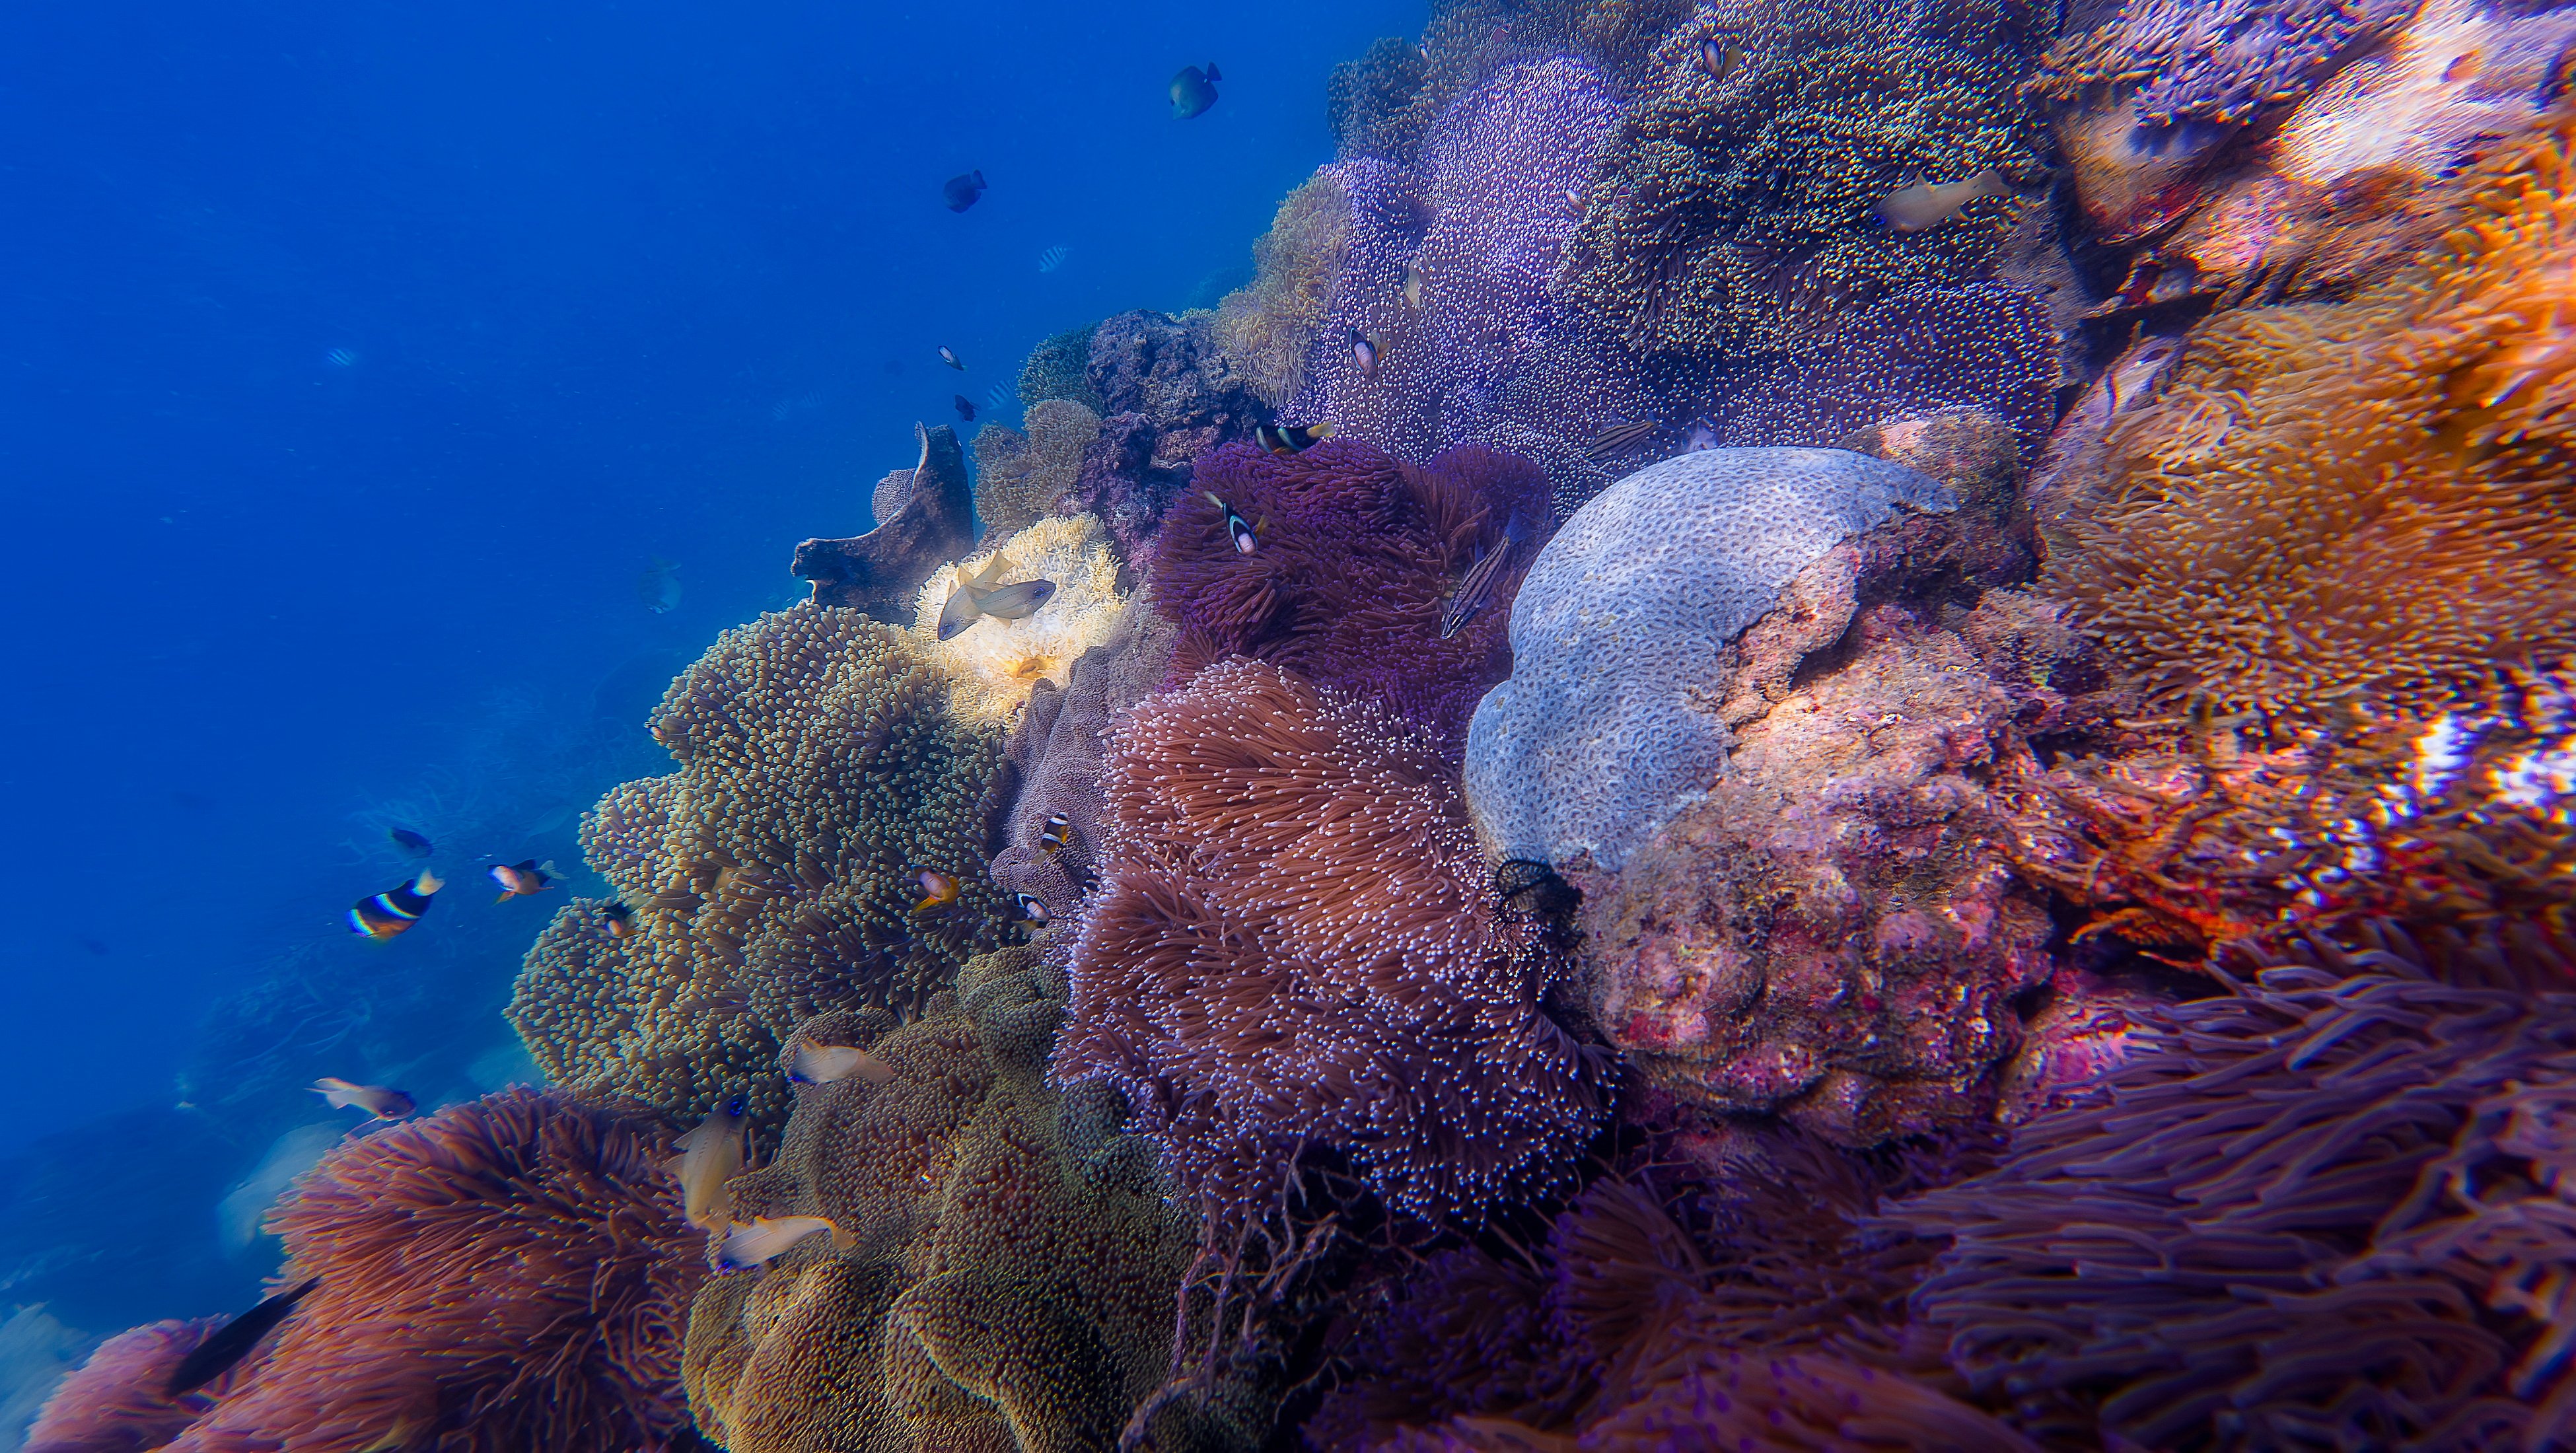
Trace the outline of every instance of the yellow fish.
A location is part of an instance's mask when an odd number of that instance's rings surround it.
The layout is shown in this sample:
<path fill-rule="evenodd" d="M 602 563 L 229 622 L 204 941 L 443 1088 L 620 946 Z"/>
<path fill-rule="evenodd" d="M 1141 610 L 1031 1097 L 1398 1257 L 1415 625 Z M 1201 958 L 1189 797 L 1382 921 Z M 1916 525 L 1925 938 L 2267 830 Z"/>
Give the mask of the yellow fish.
<path fill-rule="evenodd" d="M 1997 170 L 1990 168 L 1964 181 L 1937 185 L 1919 181 L 1886 195 L 1874 207 L 1879 216 L 1897 231 L 1908 233 L 1924 230 L 1949 219 L 1971 203 L 1984 197 L 2006 195 L 2012 189 Z"/>
<path fill-rule="evenodd" d="M 918 883 L 927 896 L 914 905 L 912 912 L 916 914 L 955 904 L 959 899 L 960 887 L 956 878 L 928 869 L 921 869 L 918 874 Z"/>
<path fill-rule="evenodd" d="M 835 1251 L 848 1251 L 857 1238 L 827 1217 L 805 1215 L 776 1218 L 757 1218 L 749 1225 L 730 1223 L 716 1261 L 717 1271 L 729 1272 L 762 1265 L 816 1232 L 829 1231 Z"/>
<path fill-rule="evenodd" d="M 737 1094 L 679 1141 L 680 1154 L 665 1162 L 665 1168 L 679 1180 L 683 1191 L 685 1219 L 711 1231 L 722 1230 L 727 1224 L 732 1195 L 726 1184 L 741 1171 L 745 1160 L 744 1141 L 745 1100 Z"/>
<path fill-rule="evenodd" d="M 821 1045 L 801 1037 L 795 1041 L 791 1079 L 799 1083 L 830 1083 L 856 1076 L 871 1084 L 882 1085 L 897 1077 L 895 1068 L 863 1049 L 853 1046 Z"/>

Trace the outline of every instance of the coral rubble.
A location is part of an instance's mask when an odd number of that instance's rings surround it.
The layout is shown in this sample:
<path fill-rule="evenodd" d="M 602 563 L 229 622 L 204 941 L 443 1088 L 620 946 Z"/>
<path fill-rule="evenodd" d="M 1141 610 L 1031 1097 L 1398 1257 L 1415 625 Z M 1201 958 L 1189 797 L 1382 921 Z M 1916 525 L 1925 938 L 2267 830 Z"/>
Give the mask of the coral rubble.
<path fill-rule="evenodd" d="M 757 1122 L 773 1128 L 787 1112 L 787 1084 L 774 1065 L 780 1041 L 805 1019 L 825 1009 L 917 1004 L 974 953 L 997 944 L 1003 896 L 980 871 L 987 790 L 1001 755 L 1002 727 L 955 716 L 949 678 L 902 632 L 846 610 L 806 603 L 729 632 L 673 685 L 651 727 L 681 770 L 615 788 L 583 822 L 585 851 L 633 912 L 631 935 L 618 936 L 596 902 L 568 904 L 529 951 L 508 1013 L 551 1082 L 630 1096 L 692 1120 L 736 1094 L 747 1094 Z M 956 877 L 963 894 L 954 908 L 915 913 L 925 867 Z"/>

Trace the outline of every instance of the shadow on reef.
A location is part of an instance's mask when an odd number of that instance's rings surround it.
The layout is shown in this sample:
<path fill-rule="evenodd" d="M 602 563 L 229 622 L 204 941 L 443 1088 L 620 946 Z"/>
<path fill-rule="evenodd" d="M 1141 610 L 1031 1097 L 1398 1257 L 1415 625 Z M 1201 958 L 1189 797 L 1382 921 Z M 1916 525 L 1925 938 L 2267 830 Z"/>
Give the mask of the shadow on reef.
<path fill-rule="evenodd" d="M 511 1190 L 448 1171 L 407 1178 L 399 1214 L 474 1228 L 374 1292 L 423 1316 L 366 1339 L 384 1453 L 502 1438 L 527 1405 L 450 1291 L 486 1244 L 539 1248 L 506 1275 L 568 1308 L 547 1334 L 589 1339 L 551 1363 L 620 1446 L 1028 1450 L 2188 1449 L 2553 1447 L 2575 1439 L 2576 693 L 2568 264 L 2576 255 L 2564 6 L 2447 0 L 2378 9 L 2277 0 L 2079 6 L 2066 23 L 2013 4 L 1444 3 L 1418 42 L 1381 41 L 1330 83 L 1338 155 L 1284 201 L 1247 282 L 1210 311 L 1122 314 L 1042 343 L 1020 376 L 1027 430 L 924 428 L 863 536 L 799 549 L 815 598 L 730 632 L 670 687 L 652 729 L 680 769 L 615 788 L 581 821 L 582 848 L 632 915 L 577 901 L 528 950 L 510 1017 L 561 1090 L 489 1099 L 333 1152 L 278 1216 L 299 1269 L 378 1216 L 334 1188 L 474 1123 L 589 1125 L 597 1172 Z M 348 1286 L 197 1406 L 132 1409 L 188 1448 L 298 1395 L 333 1328 L 371 1312 Z M 70 1429 L 200 1330 L 164 1323 L 110 1343 L 46 1416 Z M 467 1406 L 404 1403 L 429 1361 L 471 1369 Z M 658 1162 L 683 1130 L 700 1169 L 686 1191 Z M 599 1313 L 560 1303 L 607 1267 Z M 597 1235 L 587 1271 L 545 1257 Z"/>

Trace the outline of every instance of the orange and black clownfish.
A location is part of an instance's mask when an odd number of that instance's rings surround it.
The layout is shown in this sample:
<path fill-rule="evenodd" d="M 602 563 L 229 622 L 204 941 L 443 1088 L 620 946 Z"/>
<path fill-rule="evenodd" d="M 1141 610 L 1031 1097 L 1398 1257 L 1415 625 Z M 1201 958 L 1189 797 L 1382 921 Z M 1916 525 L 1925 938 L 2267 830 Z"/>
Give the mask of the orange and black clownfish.
<path fill-rule="evenodd" d="M 496 865 L 489 869 L 490 877 L 504 890 L 495 898 L 498 902 L 543 891 L 557 882 L 559 876 L 552 861 L 541 864 L 532 859 L 513 865 Z"/>
<path fill-rule="evenodd" d="M 349 910 L 348 921 L 353 932 L 376 939 L 387 939 L 406 931 L 428 911 L 434 895 L 444 884 L 432 871 L 425 870 L 408 883 L 361 900 Z"/>
<path fill-rule="evenodd" d="M 1284 457 L 1303 452 L 1333 434 L 1334 426 L 1328 421 L 1305 426 L 1259 425 L 1254 430 L 1256 442 L 1271 452 Z"/>

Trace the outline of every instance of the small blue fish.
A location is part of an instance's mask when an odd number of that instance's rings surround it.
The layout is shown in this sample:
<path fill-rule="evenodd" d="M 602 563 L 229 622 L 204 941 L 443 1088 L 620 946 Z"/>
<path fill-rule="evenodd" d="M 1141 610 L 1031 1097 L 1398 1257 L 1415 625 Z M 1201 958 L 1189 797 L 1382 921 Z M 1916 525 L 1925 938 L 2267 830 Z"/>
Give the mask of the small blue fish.
<path fill-rule="evenodd" d="M 388 829 L 388 836 L 405 855 L 414 859 L 423 859 L 432 855 L 433 847 L 431 840 L 417 831 L 400 827 Z"/>

